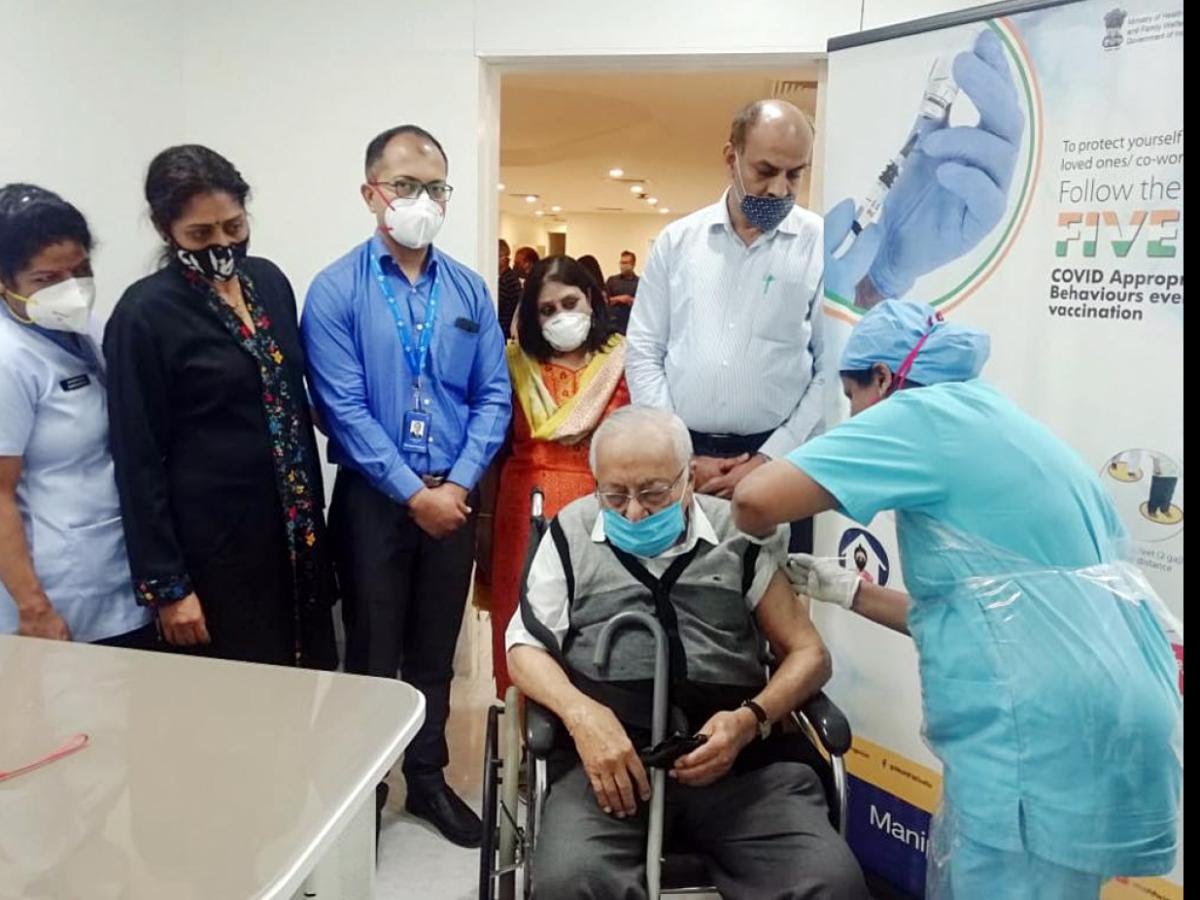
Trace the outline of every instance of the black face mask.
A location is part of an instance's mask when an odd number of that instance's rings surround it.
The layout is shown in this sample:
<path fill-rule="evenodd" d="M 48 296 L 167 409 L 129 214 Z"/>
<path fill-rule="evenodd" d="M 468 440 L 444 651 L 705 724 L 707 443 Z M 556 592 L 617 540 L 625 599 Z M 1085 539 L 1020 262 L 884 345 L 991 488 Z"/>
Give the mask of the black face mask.
<path fill-rule="evenodd" d="M 226 246 L 216 244 L 197 250 L 187 250 L 171 240 L 171 247 L 175 260 L 185 269 L 193 272 L 208 280 L 224 282 L 229 281 L 236 277 L 238 265 L 247 255 L 249 238 L 238 243 Z"/>

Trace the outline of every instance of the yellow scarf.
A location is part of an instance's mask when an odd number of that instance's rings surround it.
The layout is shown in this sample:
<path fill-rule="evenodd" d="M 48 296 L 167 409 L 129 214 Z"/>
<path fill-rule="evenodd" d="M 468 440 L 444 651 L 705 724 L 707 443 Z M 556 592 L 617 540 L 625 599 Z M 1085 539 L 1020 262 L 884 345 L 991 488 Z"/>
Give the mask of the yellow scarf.
<path fill-rule="evenodd" d="M 598 424 L 624 373 L 625 345 L 622 335 L 612 335 L 581 372 L 579 386 L 574 396 L 561 405 L 557 404 L 543 381 L 540 363 L 522 351 L 517 342 L 511 342 L 505 350 L 515 395 L 530 426 L 533 439 L 573 444 L 587 438 Z"/>

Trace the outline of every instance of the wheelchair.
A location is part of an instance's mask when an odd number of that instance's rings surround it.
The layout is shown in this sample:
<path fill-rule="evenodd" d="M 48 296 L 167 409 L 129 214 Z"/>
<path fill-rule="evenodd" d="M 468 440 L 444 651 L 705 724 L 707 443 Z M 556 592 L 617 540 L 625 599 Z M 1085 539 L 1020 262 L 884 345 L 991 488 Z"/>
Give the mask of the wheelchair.
<path fill-rule="evenodd" d="M 552 712 L 509 687 L 502 706 L 493 705 L 488 709 L 485 735 L 482 808 L 483 836 L 480 853 L 479 900 L 515 900 L 519 879 L 524 897 L 530 897 L 535 876 L 531 865 L 550 784 L 549 763 L 553 752 L 565 739 L 565 728 Z M 847 783 L 844 757 L 851 747 L 852 734 L 847 718 L 824 693 L 816 694 L 791 714 L 791 724 L 799 740 L 808 741 L 810 760 L 823 785 L 832 826 L 845 837 L 847 812 Z M 672 844 L 665 847 L 661 859 L 661 895 L 715 893 L 704 858 L 684 845 Z M 541 493 L 535 490 L 532 502 L 532 529 L 525 562 L 524 583 L 533 555 L 549 525 L 542 514 Z"/>

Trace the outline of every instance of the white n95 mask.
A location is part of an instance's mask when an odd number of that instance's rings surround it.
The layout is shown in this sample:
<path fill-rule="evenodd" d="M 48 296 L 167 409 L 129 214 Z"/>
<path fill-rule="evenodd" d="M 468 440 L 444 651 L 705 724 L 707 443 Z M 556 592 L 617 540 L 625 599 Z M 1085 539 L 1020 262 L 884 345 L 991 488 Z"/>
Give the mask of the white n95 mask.
<path fill-rule="evenodd" d="M 555 314 L 542 325 L 542 334 L 550 345 L 559 352 L 570 352 L 579 348 L 586 340 L 592 328 L 592 317 L 590 313 L 574 311 L 566 311 Z"/>
<path fill-rule="evenodd" d="M 423 248 L 431 243 L 439 231 L 444 221 L 444 213 L 441 207 L 426 194 L 422 193 L 419 197 L 407 199 L 398 198 L 391 201 L 385 213 L 385 224 L 391 237 L 404 247 L 415 250 Z"/>
<path fill-rule="evenodd" d="M 26 314 L 32 322 L 47 329 L 66 331 L 88 335 L 90 314 L 95 298 L 95 286 L 93 277 L 67 279 L 39 290 L 27 299 L 14 295 L 26 304 Z"/>

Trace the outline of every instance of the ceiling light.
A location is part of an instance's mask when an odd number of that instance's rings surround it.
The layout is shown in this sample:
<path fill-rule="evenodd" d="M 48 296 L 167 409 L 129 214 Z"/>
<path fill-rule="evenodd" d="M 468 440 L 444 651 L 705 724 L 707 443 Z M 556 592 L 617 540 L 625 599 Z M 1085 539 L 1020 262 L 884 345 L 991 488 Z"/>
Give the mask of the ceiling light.
<path fill-rule="evenodd" d="M 660 215 L 661 214 L 666 214 L 670 213 L 670 209 L 665 207 L 661 207 L 663 208 L 659 208 Z"/>
<path fill-rule="evenodd" d="M 647 203 L 652 206 L 656 206 L 659 202 L 658 197 L 649 197 L 645 199 Z"/>
<path fill-rule="evenodd" d="M 501 182 L 497 184 L 497 190 L 501 192 L 502 192 L 506 189 L 506 185 L 502 182 Z"/>
<path fill-rule="evenodd" d="M 630 186 L 630 192 L 636 194 L 643 193 L 644 189 L 644 185 L 640 184 L 635 184 Z"/>
<path fill-rule="evenodd" d="M 525 195 L 525 202 L 530 204 L 537 203 L 538 199 L 537 195 Z"/>
<path fill-rule="evenodd" d="M 534 212 L 534 216 L 541 217 L 545 215 L 544 211 L 539 209 Z"/>
<path fill-rule="evenodd" d="M 610 177 L 616 179 L 620 178 L 624 176 L 624 170 L 620 168 L 611 168 L 608 173 Z"/>
<path fill-rule="evenodd" d="M 562 207 L 558 205 L 551 206 L 551 212 L 558 213 L 562 211 Z"/>

